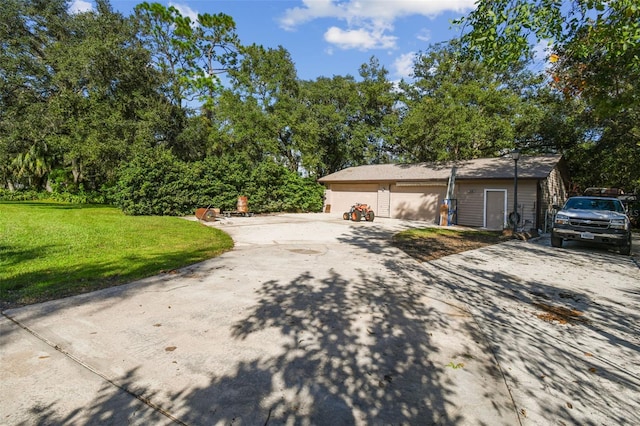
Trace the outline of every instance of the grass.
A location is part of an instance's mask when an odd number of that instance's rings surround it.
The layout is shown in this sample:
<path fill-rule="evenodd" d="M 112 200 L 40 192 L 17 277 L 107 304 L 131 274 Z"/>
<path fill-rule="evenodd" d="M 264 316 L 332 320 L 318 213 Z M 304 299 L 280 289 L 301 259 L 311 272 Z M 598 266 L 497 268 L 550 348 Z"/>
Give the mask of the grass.
<path fill-rule="evenodd" d="M 0 202 L 0 307 L 9 307 L 35 303 L 122 284 L 212 258 L 232 248 L 234 243 L 229 236 L 220 230 L 174 217 L 126 216 L 118 209 L 104 206 L 38 202 Z"/>
<path fill-rule="evenodd" d="M 395 235 L 393 239 L 393 244 L 401 249 L 411 256 L 420 261 L 427 261 L 462 252 L 505 241 L 513 237 L 509 232 L 476 230 L 460 230 L 437 228 L 421 228 L 419 229 L 412 229 L 403 231 Z"/>

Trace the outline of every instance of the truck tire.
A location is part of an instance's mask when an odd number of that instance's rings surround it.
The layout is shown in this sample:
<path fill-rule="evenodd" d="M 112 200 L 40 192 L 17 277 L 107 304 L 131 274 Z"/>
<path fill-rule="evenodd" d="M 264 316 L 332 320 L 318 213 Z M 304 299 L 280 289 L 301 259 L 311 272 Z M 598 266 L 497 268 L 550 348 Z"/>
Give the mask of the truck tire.
<path fill-rule="evenodd" d="M 351 214 L 351 220 L 354 221 L 358 222 L 361 220 L 362 216 L 360 211 L 356 210 L 354 210 Z"/>
<path fill-rule="evenodd" d="M 349 220 L 349 216 L 350 216 L 348 212 L 345 212 L 343 215 L 343 220 Z"/>
<path fill-rule="evenodd" d="M 373 222 L 375 217 L 374 212 L 372 211 L 370 211 L 366 213 L 365 218 L 366 221 Z"/>
<path fill-rule="evenodd" d="M 631 242 L 631 237 L 630 237 L 628 242 L 622 246 L 620 248 L 620 253 L 623 255 L 627 255 L 627 256 L 631 254 L 632 243 Z"/>
<path fill-rule="evenodd" d="M 552 247 L 559 248 L 561 248 L 563 244 L 563 240 L 561 237 L 557 237 L 551 236 L 551 243 Z"/>

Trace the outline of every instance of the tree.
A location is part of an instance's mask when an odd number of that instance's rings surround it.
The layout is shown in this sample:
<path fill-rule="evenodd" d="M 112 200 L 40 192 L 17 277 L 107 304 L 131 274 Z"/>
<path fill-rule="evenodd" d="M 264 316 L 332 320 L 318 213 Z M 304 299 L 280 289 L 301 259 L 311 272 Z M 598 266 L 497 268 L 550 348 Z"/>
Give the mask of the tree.
<path fill-rule="evenodd" d="M 2 14 L 1 38 L 3 44 L 0 69 L 0 156 L 6 166 L 1 168 L 7 186 L 11 179 L 19 179 L 25 186 L 44 187 L 49 172 L 55 169 L 58 176 L 73 175 L 71 183 L 95 189 L 114 178 L 118 165 L 136 149 L 153 143 L 172 116 L 166 101 L 158 90 L 158 74 L 148 66 L 150 53 L 137 41 L 135 23 L 112 10 L 108 0 L 96 1 L 97 10 L 76 14 L 68 14 L 66 1 L 34 1 L 2 0 L 8 15 Z"/>
<path fill-rule="evenodd" d="M 309 119 L 306 124 L 309 142 L 315 147 L 314 151 L 307 156 L 305 163 L 312 174 L 323 176 L 350 166 L 364 164 L 360 159 L 364 151 L 350 148 L 353 142 L 358 143 L 354 137 L 352 124 L 356 121 L 358 112 L 357 93 L 357 83 L 352 76 L 334 76 L 333 78 L 321 77 L 313 81 L 302 82 L 301 101 L 309 113 Z"/>
<path fill-rule="evenodd" d="M 587 129 L 582 138 L 578 138 L 572 148 L 582 153 L 560 150 L 576 160 L 569 165 L 575 171 L 583 170 L 584 159 L 593 154 L 601 166 L 592 169 L 591 177 L 581 173 L 580 179 L 595 186 L 617 184 L 629 189 L 640 188 L 640 172 L 636 166 L 640 157 L 640 131 L 638 124 L 640 104 L 636 101 L 640 88 L 640 8 L 635 0 L 599 0 L 562 2 L 547 0 L 506 0 L 502 1 L 479 1 L 476 10 L 459 22 L 469 29 L 463 37 L 466 54 L 474 58 L 481 58 L 490 64 L 503 69 L 523 58 L 531 58 L 535 44 L 546 40 L 551 49 L 549 57 L 552 86 L 566 98 L 579 99 L 586 107 L 581 114 L 582 126 Z M 600 173 L 611 167 L 624 173 Z"/>
<path fill-rule="evenodd" d="M 162 92 L 170 102 L 168 107 L 170 111 L 165 134 L 166 140 L 157 141 L 169 147 L 182 159 L 191 160 L 202 158 L 209 146 L 208 138 L 201 132 L 207 128 L 215 132 L 213 122 L 222 85 L 219 75 L 227 72 L 236 66 L 238 52 L 241 46 L 235 30 L 235 23 L 231 17 L 222 13 L 213 15 L 201 13 L 193 23 L 189 17 L 183 16 L 177 8 L 156 3 L 144 2 L 135 7 L 135 15 L 140 27 L 139 37 L 152 55 L 152 59 L 149 65 L 161 74 Z M 192 117 L 197 106 L 205 120 Z M 191 138 L 195 135 L 199 136 L 195 143 Z"/>
<path fill-rule="evenodd" d="M 368 63 L 364 64 L 360 67 L 359 74 L 362 80 L 357 83 L 359 110 L 355 118 L 353 135 L 352 154 L 355 158 L 361 153 L 360 161 L 364 164 L 378 163 L 385 163 L 391 161 L 393 156 L 390 150 L 392 143 L 392 136 L 397 131 L 398 117 L 396 106 L 399 97 L 392 82 L 387 79 L 388 72 L 375 57 L 371 57 Z M 359 143 L 361 148 L 357 149 Z"/>
<path fill-rule="evenodd" d="M 181 108 L 188 107 L 188 103 L 195 101 L 207 104 L 222 87 L 218 74 L 226 72 L 235 66 L 237 53 L 240 46 L 239 40 L 235 32 L 235 23 L 231 17 L 222 13 L 214 15 L 206 14 L 199 14 L 195 23 L 190 18 L 183 16 L 175 6 L 167 7 L 159 3 L 144 2 L 135 7 L 135 13 L 141 27 L 140 38 L 152 54 L 153 64 L 164 76 L 165 93 L 173 104 Z"/>
<path fill-rule="evenodd" d="M 70 32 L 67 36 L 56 39 L 47 49 L 48 55 L 47 61 L 53 71 L 51 78 L 52 95 L 48 101 L 47 117 L 52 124 L 49 140 L 64 153 L 65 165 L 71 164 L 75 184 L 83 183 L 94 188 L 107 181 L 113 180 L 118 165 L 137 147 L 149 146 L 160 132 L 162 123 L 167 122 L 166 103 L 157 91 L 158 77 L 154 70 L 148 68 L 149 54 L 136 39 L 136 28 L 132 21 L 113 11 L 107 1 L 99 1 L 97 10 L 69 16 L 66 25 Z"/>
<path fill-rule="evenodd" d="M 404 159 L 410 161 L 450 161 L 495 156 L 513 148 L 516 138 L 515 130 L 523 120 L 530 120 L 524 114 L 523 94 L 527 93 L 526 87 L 536 82 L 527 73 L 509 77 L 492 71 L 481 62 L 462 58 L 458 55 L 456 43 L 434 46 L 426 52 L 418 54 L 414 67 L 414 84 L 404 82 L 401 86 L 404 94 L 401 123 L 397 136 L 397 151 Z"/>
<path fill-rule="evenodd" d="M 299 84 L 295 68 L 289 54 L 284 48 L 268 49 L 258 45 L 251 45 L 242 50 L 243 57 L 237 69 L 230 71 L 229 76 L 232 87 L 225 91 L 220 101 L 218 114 L 226 133 L 228 149 L 240 150 L 247 153 L 254 163 L 258 163 L 267 158 L 272 158 L 296 173 L 301 165 L 301 158 L 306 140 L 302 128 L 306 112 L 299 100 Z"/>
<path fill-rule="evenodd" d="M 52 93 L 50 83 L 52 71 L 47 61 L 47 48 L 56 37 L 60 37 L 67 33 L 64 23 L 68 17 L 66 11 L 66 0 L 38 1 L 0 0 L 0 82 L 0 175 L 6 186 L 13 188 L 15 182 L 26 186 L 30 183 L 41 184 L 56 155 L 47 142 L 46 137 L 51 125 L 46 118 L 47 102 Z"/>
<path fill-rule="evenodd" d="M 310 148 L 306 152 L 304 159 L 305 168 L 313 175 L 322 176 L 350 166 L 389 162 L 392 158 L 390 148 L 397 122 L 397 113 L 395 106 L 397 95 L 393 89 L 393 84 L 387 78 L 388 72 L 373 56 L 368 63 L 362 65 L 359 69 L 360 81 L 351 76 L 321 77 L 314 81 L 302 81 L 301 101 L 308 115 L 305 121 L 305 132 Z"/>

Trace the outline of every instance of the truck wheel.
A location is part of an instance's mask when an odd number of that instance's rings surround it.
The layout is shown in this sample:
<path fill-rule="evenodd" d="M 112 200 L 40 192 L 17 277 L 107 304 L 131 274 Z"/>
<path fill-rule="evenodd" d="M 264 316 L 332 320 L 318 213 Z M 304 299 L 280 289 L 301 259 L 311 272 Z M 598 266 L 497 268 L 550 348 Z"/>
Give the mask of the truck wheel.
<path fill-rule="evenodd" d="M 343 220 L 349 220 L 349 213 L 347 212 L 346 211 L 343 215 Z"/>
<path fill-rule="evenodd" d="M 627 256 L 631 254 L 632 243 L 631 242 L 631 237 L 628 242 L 624 245 L 620 247 L 620 253 L 623 255 L 627 255 Z"/>
<path fill-rule="evenodd" d="M 559 237 L 556 237 L 552 236 L 551 239 L 551 243 L 552 247 L 558 248 L 562 247 L 563 243 L 563 239 Z"/>
<path fill-rule="evenodd" d="M 216 219 L 215 212 L 208 210 L 204 215 L 204 220 L 208 222 L 211 221 L 215 221 Z"/>
<path fill-rule="evenodd" d="M 356 210 L 354 210 L 351 214 L 351 220 L 354 221 L 358 222 L 361 220 L 362 216 L 360 211 Z"/>
<path fill-rule="evenodd" d="M 365 220 L 371 222 L 373 221 L 375 216 L 373 211 L 368 211 L 365 216 Z"/>

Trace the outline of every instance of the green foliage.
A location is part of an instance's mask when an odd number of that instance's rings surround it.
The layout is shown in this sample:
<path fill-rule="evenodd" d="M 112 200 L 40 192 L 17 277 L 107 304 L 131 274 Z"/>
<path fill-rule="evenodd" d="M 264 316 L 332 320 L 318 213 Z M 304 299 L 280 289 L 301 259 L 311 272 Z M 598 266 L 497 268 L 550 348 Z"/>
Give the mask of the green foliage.
<path fill-rule="evenodd" d="M 190 170 L 185 163 L 178 160 L 170 151 L 161 149 L 153 149 L 136 157 L 124 166 L 120 172 L 118 181 L 114 189 L 114 196 L 116 204 L 127 214 L 134 215 L 183 215 L 193 212 L 194 205 L 191 197 L 193 182 Z"/>
<path fill-rule="evenodd" d="M 493 71 L 481 62 L 462 58 L 458 55 L 458 46 L 453 43 L 434 46 L 426 52 L 418 54 L 414 68 L 415 83 L 403 85 L 404 93 L 401 123 L 396 134 L 398 139 L 396 150 L 406 161 L 448 161 L 497 156 L 506 150 L 512 149 L 516 138 L 524 139 L 524 133 L 516 135 L 515 131 L 524 122 L 531 122 L 531 111 L 524 113 L 530 101 L 521 94 L 535 87 L 535 81 L 525 72 L 515 72 L 507 76 Z"/>
<path fill-rule="evenodd" d="M 199 100 L 208 109 L 214 106 L 214 96 L 221 88 L 220 80 L 217 75 L 235 66 L 237 53 L 240 48 L 240 43 L 235 31 L 235 23 L 231 17 L 222 13 L 213 15 L 207 14 L 197 15 L 197 25 L 188 17 L 184 17 L 176 7 L 153 3 L 143 2 L 136 6 L 135 13 L 140 29 L 140 38 L 152 54 L 153 66 L 161 73 L 163 80 L 164 92 L 175 106 L 182 108 L 187 101 Z"/>
<path fill-rule="evenodd" d="M 321 211 L 323 202 L 323 187 L 314 181 L 302 178 L 285 167 L 268 160 L 252 168 L 246 159 L 237 156 L 209 157 L 202 161 L 186 163 L 180 160 L 167 150 L 156 149 L 137 157 L 122 168 L 118 182 L 113 190 L 115 202 L 127 215 L 184 215 L 193 214 L 196 208 L 209 206 L 227 210 L 235 210 L 239 196 L 247 196 L 249 200 L 249 208 L 255 213 L 289 211 Z"/>
<path fill-rule="evenodd" d="M 566 139 L 555 148 L 568 155 L 570 169 L 576 172 L 576 180 L 601 186 L 615 182 L 629 191 L 638 185 L 638 148 L 640 144 L 640 104 L 636 96 L 640 91 L 640 8 L 636 0 L 602 0 L 561 2 L 552 0 L 514 0 L 492 1 L 478 1 L 477 7 L 469 16 L 459 21 L 467 30 L 463 37 L 463 45 L 467 55 L 503 70 L 510 68 L 512 64 L 531 57 L 537 42 L 548 42 L 550 66 L 549 70 L 551 87 L 570 102 L 581 104 L 576 113 L 562 115 L 584 133 L 575 135 L 569 144 Z"/>
<path fill-rule="evenodd" d="M 34 190 L 8 190 L 0 188 L 0 201 L 26 201 L 45 200 L 50 198 L 50 194 L 45 192 Z"/>
<path fill-rule="evenodd" d="M 110 204 L 112 201 L 109 195 L 108 191 L 86 191 L 81 188 L 74 192 L 49 192 L 31 189 L 27 190 L 8 190 L 0 188 L 0 201 L 44 201 L 63 202 L 79 204 Z"/>
<path fill-rule="evenodd" d="M 635 0 L 602 0 L 561 2 L 553 0 L 512 0 L 490 1 L 478 1 L 475 11 L 456 22 L 469 29 L 463 38 L 468 54 L 504 68 L 531 57 L 533 46 L 536 42 L 545 41 L 551 46 L 575 58 L 587 58 L 595 54 L 607 61 L 614 61 L 618 58 L 628 58 L 617 64 L 630 69 L 636 68 L 640 62 L 637 49 L 640 42 L 640 8 Z"/>
<path fill-rule="evenodd" d="M 268 49 L 254 44 L 242 49 L 243 57 L 237 69 L 231 71 L 229 75 L 232 86 L 221 95 L 218 112 L 226 136 L 227 147 L 234 150 L 239 149 L 248 154 L 252 161 L 258 163 L 267 158 L 274 158 L 294 172 L 302 166 L 300 162 L 302 153 L 307 151 L 305 144 L 304 124 L 305 108 L 299 100 L 299 83 L 294 65 L 288 52 L 281 47 L 277 49 Z"/>
<path fill-rule="evenodd" d="M 359 68 L 359 79 L 350 75 L 299 81 L 293 60 L 286 49 L 240 44 L 232 17 L 222 14 L 197 16 L 197 26 L 174 6 L 143 2 L 136 7 L 133 17 L 125 17 L 113 11 L 107 0 L 97 1 L 95 11 L 69 15 L 66 0 L 36 1 L 0 0 L 0 188 L 52 190 L 48 198 L 107 202 L 114 200 L 130 214 L 188 214 L 201 205 L 233 210 L 239 195 L 247 195 L 253 211 L 319 211 L 322 189 L 310 179 L 301 179 L 299 173 L 317 178 L 350 166 L 397 161 L 457 160 L 498 155 L 516 146 L 528 153 L 565 153 L 577 183 L 593 186 L 615 185 L 630 190 L 640 183 L 639 153 L 640 145 L 640 86 L 640 8 L 631 0 L 573 2 L 512 0 L 481 1 L 467 19 L 463 40 L 432 47 L 416 56 L 413 81 L 401 83 L 400 91 L 388 79 L 388 71 L 373 57 Z M 551 40 L 554 57 L 547 80 L 523 71 L 535 40 Z M 224 88 L 218 74 L 228 73 Z"/>
<path fill-rule="evenodd" d="M 249 204 L 252 211 L 259 212 L 317 212 L 321 211 L 323 204 L 324 187 L 316 183 L 312 178 L 301 178 L 298 174 L 272 162 L 268 161 L 257 166 L 252 172 L 245 192 L 249 195 Z"/>
<path fill-rule="evenodd" d="M 0 171 L 5 186 L 44 188 L 51 169 L 66 168 L 73 176 L 73 182 L 95 190 L 114 178 L 113 170 L 140 146 L 148 146 L 164 134 L 159 125 L 167 116 L 157 92 L 157 74 L 147 68 L 149 53 L 135 40 L 136 30 L 131 21 L 112 11 L 107 2 L 99 1 L 97 11 L 74 14 L 67 14 L 67 1 L 33 2 L 3 0 L 3 13 L 0 18 L 0 37 L 3 47 L 0 51 L 0 75 L 9 77 L 0 79 Z"/>

